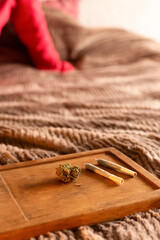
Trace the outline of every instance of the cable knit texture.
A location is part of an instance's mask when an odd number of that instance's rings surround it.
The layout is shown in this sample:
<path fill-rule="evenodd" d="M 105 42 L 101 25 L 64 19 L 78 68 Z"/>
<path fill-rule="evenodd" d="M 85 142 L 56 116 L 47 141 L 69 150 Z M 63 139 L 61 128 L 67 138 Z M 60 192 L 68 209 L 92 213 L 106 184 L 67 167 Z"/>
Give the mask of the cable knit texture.
<path fill-rule="evenodd" d="M 16 37 L 10 25 L 6 26 L 3 31 L 0 43 L 0 160 L 1 165 L 33 160 L 41 158 L 55 156 L 107 147 L 115 147 L 124 153 L 153 174 L 160 178 L 160 44 L 125 31 L 116 29 L 89 29 L 81 27 L 71 18 L 57 10 L 45 8 L 45 12 L 49 28 L 54 42 L 63 60 L 69 60 L 76 66 L 77 70 L 67 74 L 62 74 L 49 71 L 39 71 L 32 66 L 25 50 Z M 52 232 L 36 237 L 31 238 L 31 240 L 84 240 L 143 240 L 160 240 L 160 209 L 153 209 L 146 212 L 139 213 L 118 220 L 98 224 L 94 226 L 81 226 L 75 229 Z"/>

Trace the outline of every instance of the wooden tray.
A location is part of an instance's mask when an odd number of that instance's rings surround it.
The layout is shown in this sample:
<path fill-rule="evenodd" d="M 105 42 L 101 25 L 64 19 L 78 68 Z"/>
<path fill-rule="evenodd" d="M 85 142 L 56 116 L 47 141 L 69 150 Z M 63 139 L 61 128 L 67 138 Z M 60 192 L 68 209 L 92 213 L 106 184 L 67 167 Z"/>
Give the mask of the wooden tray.
<path fill-rule="evenodd" d="M 51 231 L 67 228 L 72 228 L 81 225 L 88 224 L 92 224 L 109 220 L 117 219 L 136 212 L 158 207 L 160 207 L 160 180 L 151 174 L 122 153 L 113 148 L 108 148 L 97 150 L 73 154 L 57 157 L 4 166 L 0 168 L 0 207 L 1 211 L 0 216 L 0 239 L 9 240 L 27 239 L 27 238 Z M 85 169 L 83 165 L 87 162 L 96 164 L 95 158 L 104 158 L 127 167 L 138 172 L 138 177 L 132 178 L 108 169 L 112 173 L 125 179 L 125 183 L 119 186 L 107 179 Z M 55 174 L 55 169 L 61 164 L 68 162 L 75 165 L 80 165 L 82 168 L 81 176 L 74 183 L 64 184 L 59 182 Z"/>

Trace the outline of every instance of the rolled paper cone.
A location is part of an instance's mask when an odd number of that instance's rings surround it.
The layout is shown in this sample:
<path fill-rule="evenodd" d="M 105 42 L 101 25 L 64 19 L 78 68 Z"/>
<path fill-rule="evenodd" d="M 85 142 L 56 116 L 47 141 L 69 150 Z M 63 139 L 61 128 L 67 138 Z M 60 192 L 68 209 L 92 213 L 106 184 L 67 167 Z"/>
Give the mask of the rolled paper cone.
<path fill-rule="evenodd" d="M 97 160 L 97 161 L 99 165 L 113 169 L 117 171 L 133 177 L 137 176 L 137 172 L 131 170 L 120 165 L 114 163 L 107 160 L 101 159 L 94 159 Z"/>
<path fill-rule="evenodd" d="M 96 166 L 89 163 L 86 163 L 85 165 L 86 169 L 93 171 L 93 172 L 98 174 L 111 180 L 116 183 L 120 185 L 124 183 L 124 179 L 116 176 L 112 174 L 111 174 L 108 172 L 98 167 L 96 167 Z"/>

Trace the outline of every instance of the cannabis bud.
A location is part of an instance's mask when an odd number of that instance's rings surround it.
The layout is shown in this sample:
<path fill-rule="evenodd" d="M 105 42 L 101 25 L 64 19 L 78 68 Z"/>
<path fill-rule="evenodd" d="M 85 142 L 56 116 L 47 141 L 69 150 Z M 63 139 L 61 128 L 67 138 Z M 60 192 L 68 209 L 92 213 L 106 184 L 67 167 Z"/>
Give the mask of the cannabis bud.
<path fill-rule="evenodd" d="M 81 168 L 78 166 L 73 166 L 73 167 L 69 164 L 68 163 L 61 165 L 61 163 L 57 169 L 56 168 L 56 173 L 60 180 L 64 182 L 71 182 L 75 180 L 79 175 L 81 171 Z"/>

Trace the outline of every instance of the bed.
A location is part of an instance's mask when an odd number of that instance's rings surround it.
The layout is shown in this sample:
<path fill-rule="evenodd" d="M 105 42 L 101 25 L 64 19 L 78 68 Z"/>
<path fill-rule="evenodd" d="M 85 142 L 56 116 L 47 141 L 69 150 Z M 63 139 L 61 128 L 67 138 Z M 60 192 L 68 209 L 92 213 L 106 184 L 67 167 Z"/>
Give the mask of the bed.
<path fill-rule="evenodd" d="M 39 71 L 32 66 L 26 50 L 18 40 L 12 28 L 9 24 L 5 27 L 0 40 L 0 160 L 1 165 L 9 164 L 72 153 L 108 147 L 114 147 L 121 151 L 156 176 L 160 178 L 160 48 L 160 44 L 132 33 L 119 29 L 106 28 L 100 29 L 91 29 L 80 26 L 74 19 L 59 11 L 44 7 L 49 29 L 55 44 L 63 60 L 68 60 L 74 64 L 76 71 L 65 74 L 56 73 L 51 71 Z M 146 212 L 142 212 L 114 221 L 99 223 L 93 226 L 79 226 L 78 228 L 54 232 L 50 232 L 40 236 L 31 238 L 31 240 L 75 239 L 100 240 L 106 239 L 129 240 L 152 239 L 156 240 L 160 239 L 160 209 L 153 209 Z"/>

